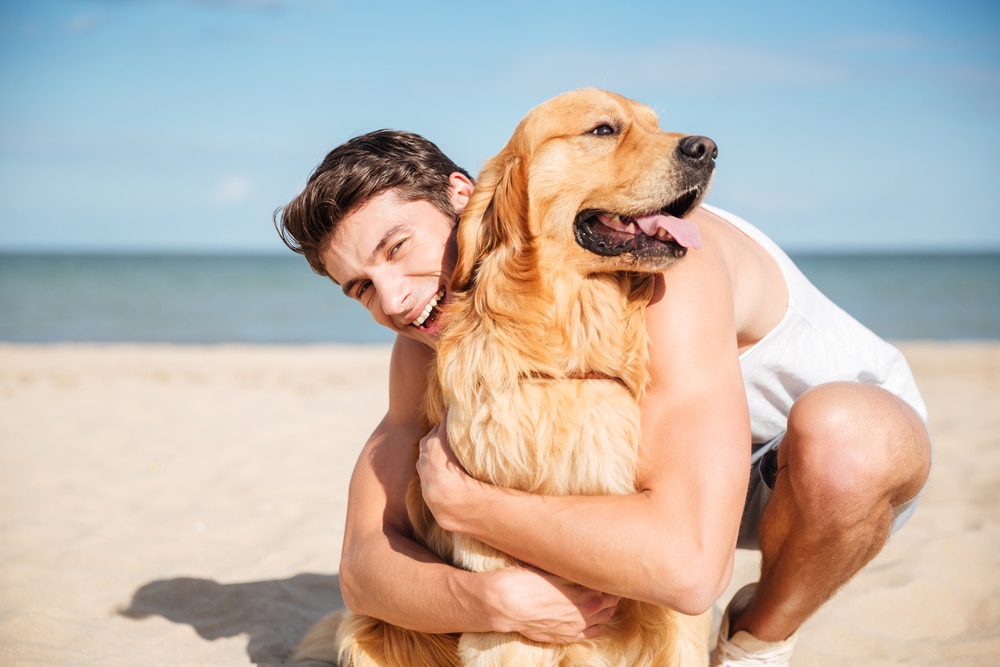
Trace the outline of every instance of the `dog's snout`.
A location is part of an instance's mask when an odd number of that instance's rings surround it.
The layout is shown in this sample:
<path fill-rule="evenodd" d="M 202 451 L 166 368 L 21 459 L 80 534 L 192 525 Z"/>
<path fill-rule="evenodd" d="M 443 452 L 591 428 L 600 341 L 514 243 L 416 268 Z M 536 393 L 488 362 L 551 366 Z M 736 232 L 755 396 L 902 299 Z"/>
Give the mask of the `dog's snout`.
<path fill-rule="evenodd" d="M 716 143 L 710 138 L 703 136 L 686 136 L 679 143 L 679 150 L 682 156 L 690 160 L 697 162 L 705 162 L 715 159 L 718 155 L 718 149 Z"/>

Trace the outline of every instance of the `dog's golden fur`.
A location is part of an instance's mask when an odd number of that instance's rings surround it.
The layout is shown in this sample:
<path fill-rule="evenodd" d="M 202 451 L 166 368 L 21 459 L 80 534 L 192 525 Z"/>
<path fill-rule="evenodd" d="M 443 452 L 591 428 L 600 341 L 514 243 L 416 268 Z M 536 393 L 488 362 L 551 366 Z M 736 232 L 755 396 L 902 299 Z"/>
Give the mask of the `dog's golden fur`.
<path fill-rule="evenodd" d="M 470 475 L 497 485 L 545 494 L 633 494 L 639 435 L 639 400 L 648 381 L 644 310 L 653 290 L 652 272 L 662 270 L 686 251 L 669 240 L 614 254 L 597 254 L 577 241 L 575 228 L 580 219 L 598 211 L 633 217 L 658 212 L 683 199 L 686 213 L 702 200 L 712 169 L 696 172 L 680 158 L 681 135 L 664 133 L 649 108 L 610 93 L 589 89 L 567 93 L 537 107 L 524 118 L 505 148 L 485 166 L 458 228 L 459 254 L 446 313 L 447 325 L 439 340 L 436 373 L 432 373 L 424 410 L 431 424 L 447 410 L 448 438 L 456 455 Z M 548 667 L 706 665 L 709 618 L 687 616 L 643 602 L 625 599 L 598 638 L 565 645 L 538 644 L 516 634 L 429 635 L 408 631 L 368 617 L 351 615 L 318 625 L 307 637 L 299 657 L 317 657 L 325 641 L 345 667 L 486 666 Z M 446 561 L 476 572 L 509 566 L 514 560 L 483 543 L 441 530 L 422 501 L 416 477 L 406 500 L 416 536 Z"/>

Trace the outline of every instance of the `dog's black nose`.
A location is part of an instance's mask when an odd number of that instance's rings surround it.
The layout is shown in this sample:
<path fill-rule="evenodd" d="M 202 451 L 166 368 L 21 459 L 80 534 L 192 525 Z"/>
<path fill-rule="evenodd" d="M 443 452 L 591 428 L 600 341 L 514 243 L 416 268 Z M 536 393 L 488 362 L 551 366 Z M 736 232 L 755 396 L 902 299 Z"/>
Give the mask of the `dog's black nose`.
<path fill-rule="evenodd" d="M 682 155 L 689 159 L 699 162 L 703 162 L 715 159 L 718 155 L 718 149 L 716 144 L 712 139 L 702 136 L 688 136 L 679 141 L 679 149 Z"/>

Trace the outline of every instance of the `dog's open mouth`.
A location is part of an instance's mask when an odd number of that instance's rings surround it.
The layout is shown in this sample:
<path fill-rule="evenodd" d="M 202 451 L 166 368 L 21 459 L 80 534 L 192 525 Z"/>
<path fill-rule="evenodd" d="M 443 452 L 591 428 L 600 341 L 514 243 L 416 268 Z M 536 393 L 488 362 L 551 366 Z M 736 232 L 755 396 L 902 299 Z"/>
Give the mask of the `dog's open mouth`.
<path fill-rule="evenodd" d="M 693 189 L 662 209 L 653 213 L 634 216 L 596 210 L 587 210 L 580 213 L 574 223 L 575 238 L 580 246 L 602 256 L 615 256 L 629 254 L 639 257 L 682 257 L 689 248 L 699 249 L 701 245 L 700 233 L 696 224 L 681 217 L 691 212 L 700 198 L 700 190 Z"/>

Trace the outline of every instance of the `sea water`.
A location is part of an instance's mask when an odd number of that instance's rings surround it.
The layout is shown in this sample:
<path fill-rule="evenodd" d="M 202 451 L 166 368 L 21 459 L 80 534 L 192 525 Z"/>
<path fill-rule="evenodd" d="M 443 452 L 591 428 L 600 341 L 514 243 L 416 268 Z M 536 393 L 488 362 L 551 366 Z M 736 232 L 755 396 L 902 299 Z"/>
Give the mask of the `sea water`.
<path fill-rule="evenodd" d="M 375 324 L 360 305 L 346 298 L 331 280 L 313 274 L 303 258 L 289 255 L 194 255 L 0 254 L 0 341 L 19 342 L 314 343 L 388 343 L 394 335 Z M 1000 253 L 972 254 L 792 255 L 805 274 L 835 302 L 883 337 L 890 339 L 1000 339 Z"/>

